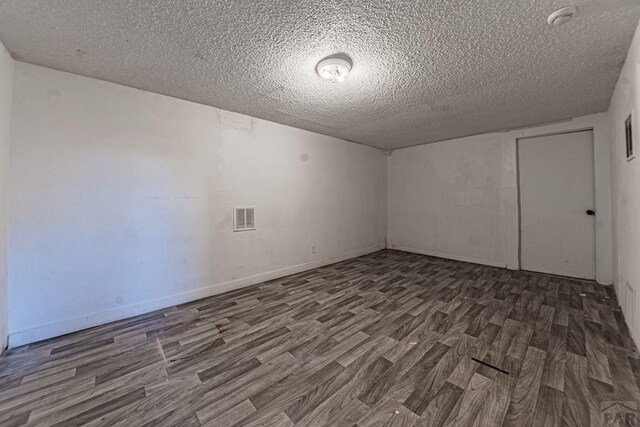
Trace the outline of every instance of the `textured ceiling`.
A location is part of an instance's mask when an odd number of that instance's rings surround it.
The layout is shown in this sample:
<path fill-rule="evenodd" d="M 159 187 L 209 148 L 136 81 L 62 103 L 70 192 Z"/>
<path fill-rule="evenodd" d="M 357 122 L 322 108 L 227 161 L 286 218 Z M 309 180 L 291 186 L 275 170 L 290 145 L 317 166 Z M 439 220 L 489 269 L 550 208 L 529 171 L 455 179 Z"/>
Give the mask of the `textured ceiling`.
<path fill-rule="evenodd" d="M 201 103 L 385 149 L 392 149 L 485 132 L 553 121 L 606 110 L 640 14 L 639 0 L 575 0 L 580 16 L 562 27 L 547 26 L 547 15 L 568 3 L 564 0 L 321 0 L 164 0 L 49 0 L 1 0 L 0 5 L 0 38 L 16 59 Z M 321 58 L 337 53 L 350 55 L 354 69 L 343 84 L 334 84 L 320 79 L 313 70 Z"/>

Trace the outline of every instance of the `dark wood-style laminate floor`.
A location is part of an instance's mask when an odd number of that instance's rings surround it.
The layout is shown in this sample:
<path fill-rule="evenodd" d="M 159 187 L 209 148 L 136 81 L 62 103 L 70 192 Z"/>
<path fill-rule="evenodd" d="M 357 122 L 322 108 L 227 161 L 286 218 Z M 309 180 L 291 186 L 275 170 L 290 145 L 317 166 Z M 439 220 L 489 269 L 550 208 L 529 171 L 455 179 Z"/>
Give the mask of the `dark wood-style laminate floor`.
<path fill-rule="evenodd" d="M 9 351 L 0 358 L 0 425 L 243 426 L 331 425 L 450 426 L 600 425 L 600 406 L 602 401 L 639 401 L 640 362 L 611 288 L 587 282 L 502 269 L 394 251 L 382 251 L 370 255 Z"/>

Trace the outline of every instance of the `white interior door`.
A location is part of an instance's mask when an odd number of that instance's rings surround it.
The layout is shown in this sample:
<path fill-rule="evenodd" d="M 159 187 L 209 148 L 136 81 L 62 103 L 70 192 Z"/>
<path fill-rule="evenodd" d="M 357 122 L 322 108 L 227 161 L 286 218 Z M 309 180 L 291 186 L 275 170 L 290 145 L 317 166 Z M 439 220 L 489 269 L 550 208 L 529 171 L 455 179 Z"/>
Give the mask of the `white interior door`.
<path fill-rule="evenodd" d="M 562 134 L 520 139 L 518 145 L 520 204 L 520 255 L 521 269 L 595 280 L 595 227 L 594 170 L 593 137 L 591 130 Z"/>

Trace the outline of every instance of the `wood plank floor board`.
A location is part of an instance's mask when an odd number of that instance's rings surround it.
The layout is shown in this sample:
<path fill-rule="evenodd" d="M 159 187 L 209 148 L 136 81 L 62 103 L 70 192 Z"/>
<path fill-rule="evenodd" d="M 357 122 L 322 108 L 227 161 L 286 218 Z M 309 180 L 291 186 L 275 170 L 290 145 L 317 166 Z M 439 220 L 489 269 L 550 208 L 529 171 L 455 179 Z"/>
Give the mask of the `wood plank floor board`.
<path fill-rule="evenodd" d="M 484 402 L 476 419 L 476 426 L 502 426 L 511 400 L 516 383 L 518 367 L 517 364 L 517 359 L 507 357 L 503 365 L 509 374 L 494 371 L 493 381 Z"/>
<path fill-rule="evenodd" d="M 612 288 L 586 281 L 480 265 L 384 249 L 376 253 L 14 349 L 0 357 L 0 426 L 86 425 L 91 426 L 227 426 L 356 425 L 415 426 L 587 425 L 598 420 L 601 401 L 640 401 L 640 361 Z"/>
<path fill-rule="evenodd" d="M 537 398 L 540 387 L 545 358 L 545 352 L 534 347 L 529 347 L 522 363 L 511 398 L 511 401 L 506 416 L 504 426 L 513 426 L 530 425 L 534 417 Z"/>
<path fill-rule="evenodd" d="M 466 387 L 463 392 L 457 412 L 452 412 L 446 424 L 455 427 L 470 427 L 473 425 L 493 381 L 477 373 L 475 373 Z"/>
<path fill-rule="evenodd" d="M 562 392 L 552 387 L 542 384 L 539 390 L 533 419 L 531 425 L 538 426 L 552 427 L 561 425 L 564 396 Z"/>
<path fill-rule="evenodd" d="M 568 352 L 567 357 L 567 363 L 565 375 L 564 396 L 565 396 L 562 419 L 562 424 L 568 426 L 587 426 L 591 425 L 591 415 L 589 405 L 589 391 L 587 381 L 587 362 L 585 358 Z"/>
<path fill-rule="evenodd" d="M 458 410 L 460 401 L 465 390 L 448 382 L 445 382 L 436 395 L 428 404 L 424 412 L 422 419 L 434 426 L 443 426 L 449 418 L 451 414 Z"/>

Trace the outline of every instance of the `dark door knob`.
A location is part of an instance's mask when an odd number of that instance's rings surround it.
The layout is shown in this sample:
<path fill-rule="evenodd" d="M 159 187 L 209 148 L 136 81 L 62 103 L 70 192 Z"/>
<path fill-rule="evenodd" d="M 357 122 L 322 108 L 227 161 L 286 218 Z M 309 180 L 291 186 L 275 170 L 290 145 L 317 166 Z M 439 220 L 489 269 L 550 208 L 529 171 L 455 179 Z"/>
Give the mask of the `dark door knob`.
<path fill-rule="evenodd" d="M 594 216 L 595 215 L 595 211 L 593 210 L 588 210 L 587 209 L 586 214 L 590 216 Z"/>

